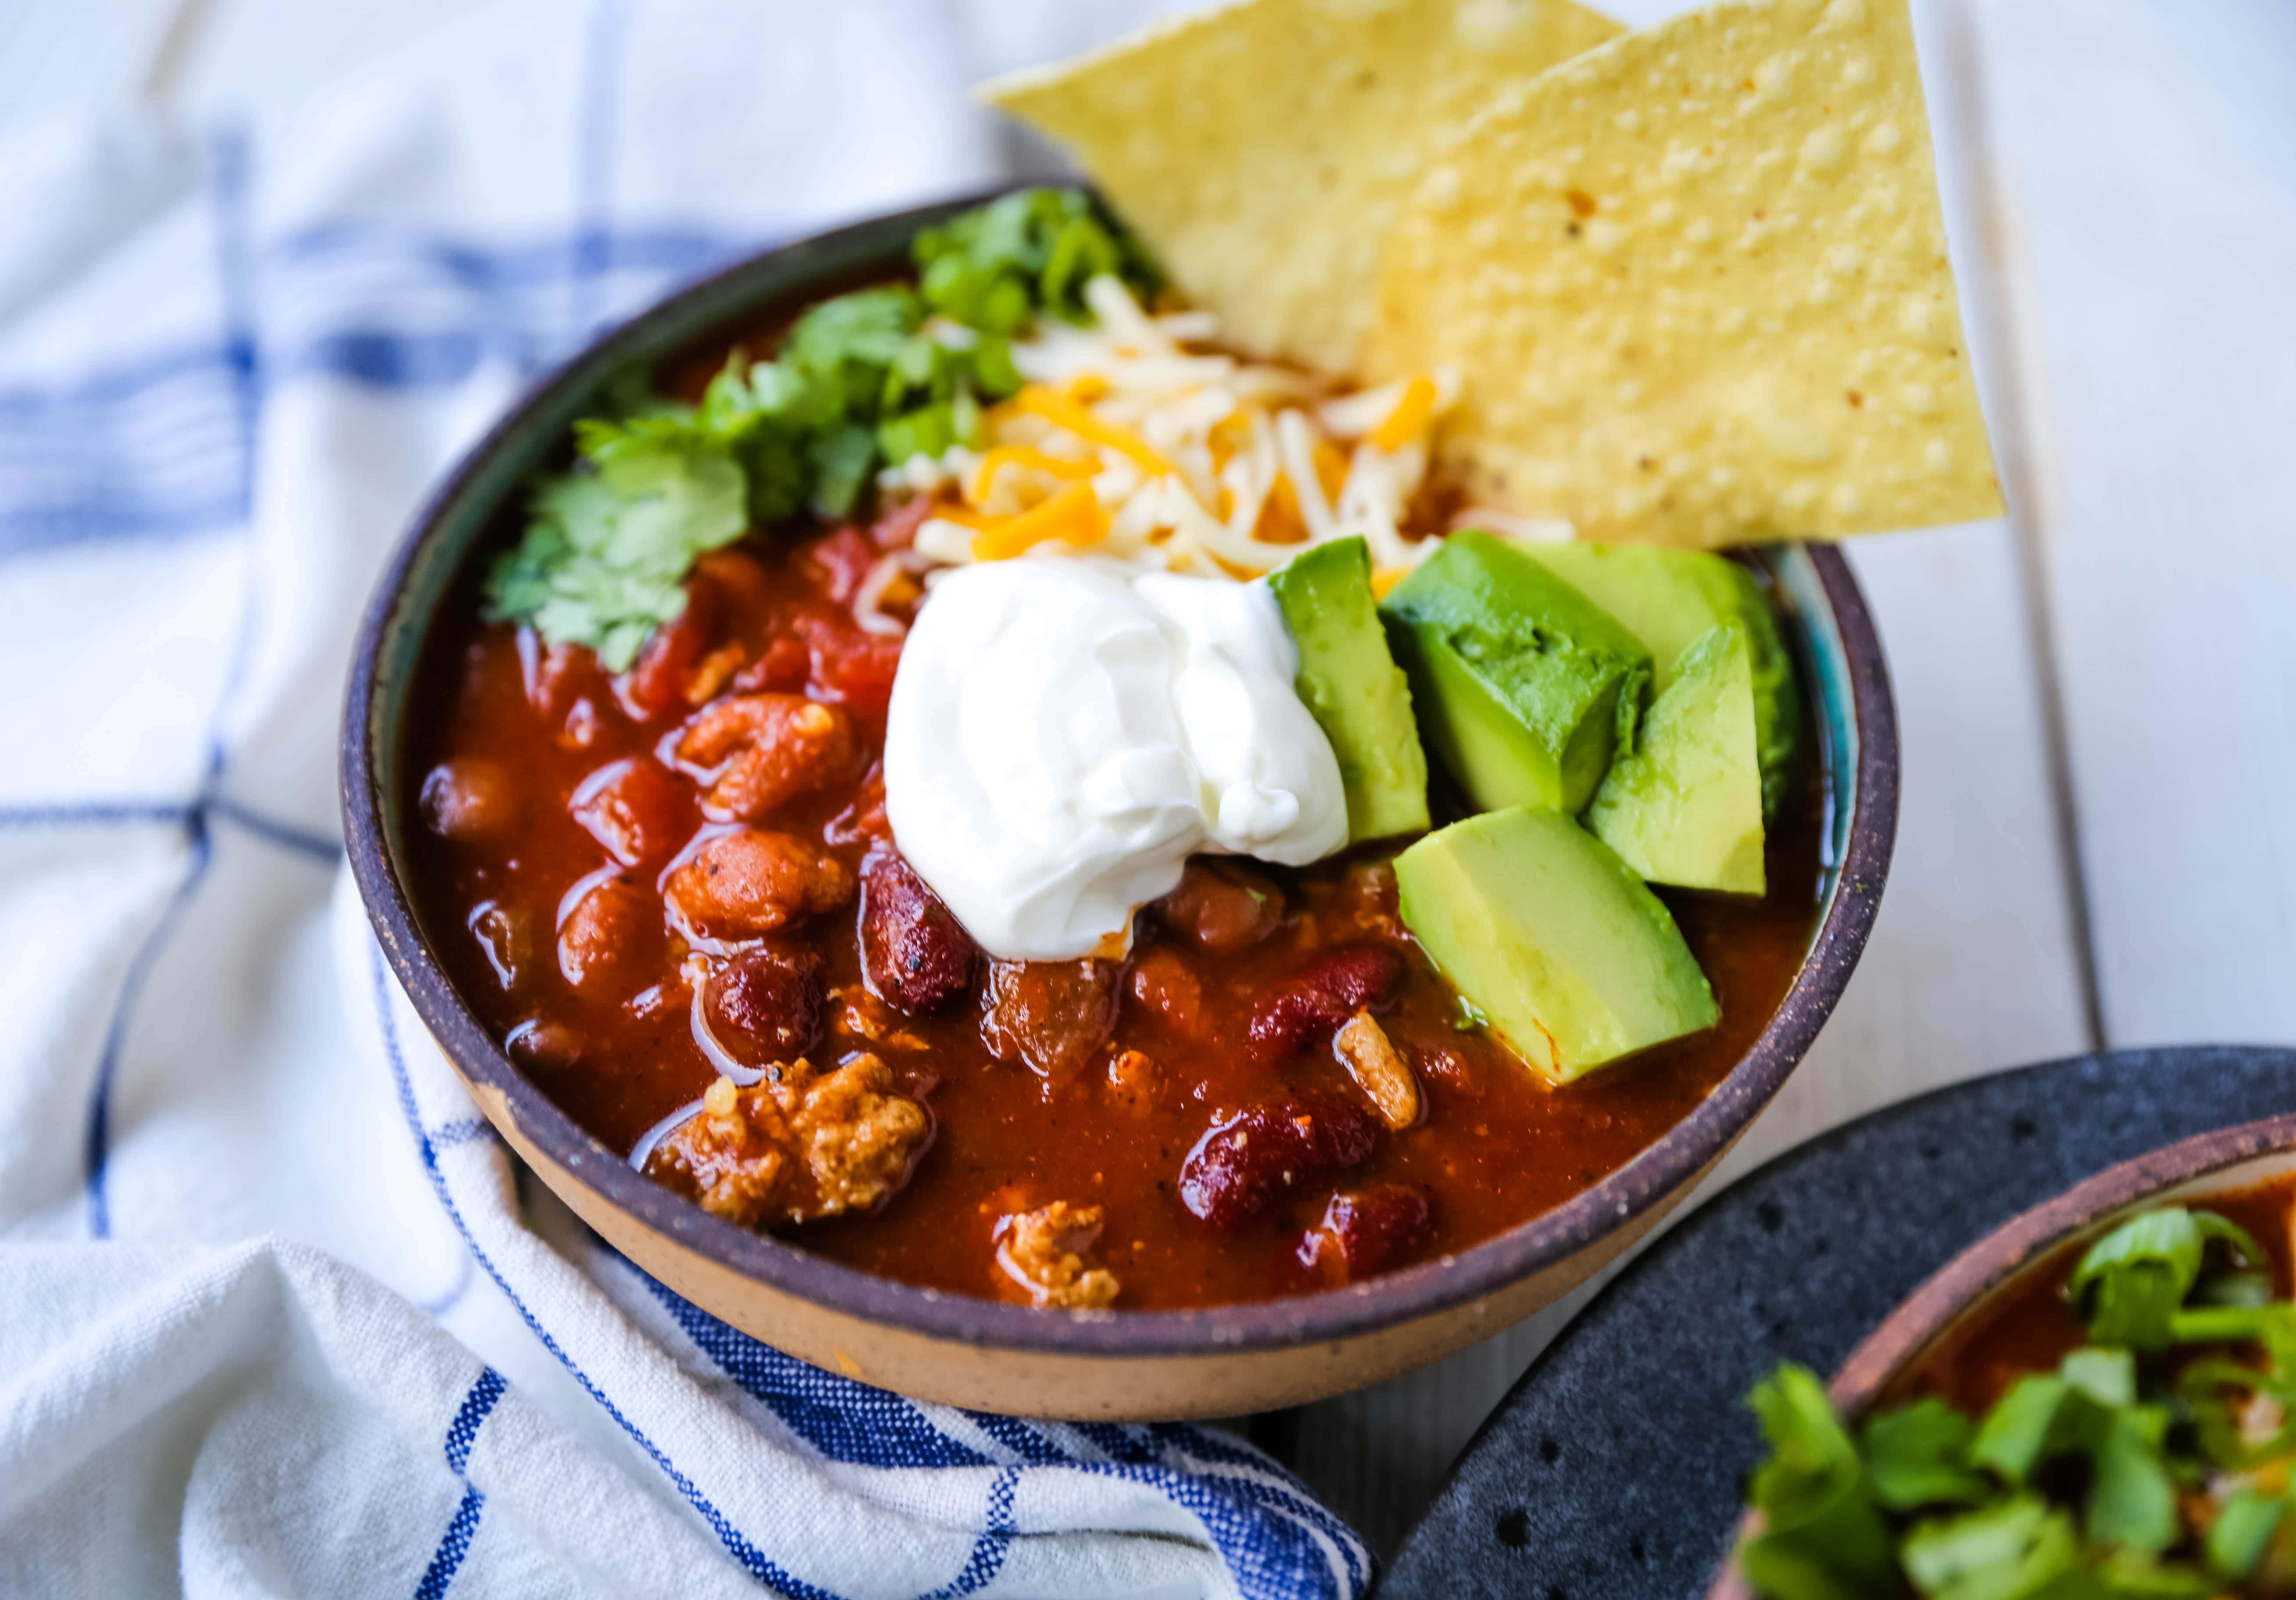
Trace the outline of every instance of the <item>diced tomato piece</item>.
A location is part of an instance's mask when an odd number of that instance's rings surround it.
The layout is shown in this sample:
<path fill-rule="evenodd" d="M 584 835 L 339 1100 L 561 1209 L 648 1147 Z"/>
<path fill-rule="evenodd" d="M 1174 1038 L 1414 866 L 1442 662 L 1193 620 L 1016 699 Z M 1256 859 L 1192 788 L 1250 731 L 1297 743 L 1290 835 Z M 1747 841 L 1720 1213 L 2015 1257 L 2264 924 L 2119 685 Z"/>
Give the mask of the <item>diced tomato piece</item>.
<path fill-rule="evenodd" d="M 642 721 L 688 709 L 685 693 L 690 675 L 714 644 L 725 613 L 724 592 L 709 578 L 698 575 L 686 582 L 687 604 L 677 618 L 658 628 L 619 685 L 621 699 Z"/>
<path fill-rule="evenodd" d="M 764 565 L 749 552 L 734 546 L 701 555 L 694 569 L 695 575 L 717 587 L 725 596 L 742 609 L 753 611 L 763 607 L 771 598 L 772 582 Z"/>
<path fill-rule="evenodd" d="M 804 640 L 783 635 L 772 640 L 759 658 L 736 674 L 733 683 L 737 691 L 747 693 L 762 692 L 792 693 L 803 691 L 810 677 L 812 652 Z"/>
<path fill-rule="evenodd" d="M 804 552 L 807 561 L 820 570 L 827 596 L 840 605 L 849 603 L 882 554 L 858 528 L 846 525 L 815 543 Z"/>
<path fill-rule="evenodd" d="M 905 550 L 912 546 L 918 529 L 934 512 L 935 501 L 933 496 L 919 493 L 885 513 L 869 529 L 869 537 L 877 548 L 883 551 Z"/>
<path fill-rule="evenodd" d="M 819 616 L 800 618 L 800 626 L 812 649 L 812 681 L 822 692 L 846 706 L 854 715 L 873 724 L 882 724 L 886 713 L 903 643 L 898 637 L 869 633 L 854 625 Z"/>

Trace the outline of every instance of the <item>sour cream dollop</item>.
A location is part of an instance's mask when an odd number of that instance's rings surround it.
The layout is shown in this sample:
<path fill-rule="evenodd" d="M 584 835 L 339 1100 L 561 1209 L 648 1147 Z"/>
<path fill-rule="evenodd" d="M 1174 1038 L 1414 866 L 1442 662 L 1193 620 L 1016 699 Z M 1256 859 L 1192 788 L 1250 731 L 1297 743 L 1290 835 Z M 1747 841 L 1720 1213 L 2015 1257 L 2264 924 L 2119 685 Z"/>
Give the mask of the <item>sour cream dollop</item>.
<path fill-rule="evenodd" d="M 955 568 L 939 578 L 906 640 L 891 697 L 884 761 L 887 813 L 899 849 L 982 948 L 996 957 L 1045 960 L 1082 958 L 1127 933 L 1135 908 L 1176 887 L 1187 856 L 1206 849 L 1304 866 L 1347 843 L 1346 806 L 1336 757 L 1293 687 L 1298 654 L 1266 584 L 1129 570 L 1112 563 L 1055 554 Z"/>

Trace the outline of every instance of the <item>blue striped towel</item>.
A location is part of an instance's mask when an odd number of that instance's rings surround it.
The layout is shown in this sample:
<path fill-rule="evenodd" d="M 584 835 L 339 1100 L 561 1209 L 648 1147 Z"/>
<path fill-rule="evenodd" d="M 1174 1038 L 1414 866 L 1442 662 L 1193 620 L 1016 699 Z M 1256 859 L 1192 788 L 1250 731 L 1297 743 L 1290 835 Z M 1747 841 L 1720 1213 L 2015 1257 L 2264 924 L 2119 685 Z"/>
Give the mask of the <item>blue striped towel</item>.
<path fill-rule="evenodd" d="M 1275 1465 L 1222 1432 L 1193 1426 L 1063 1425 L 917 1404 L 800 1364 L 704 1315 L 603 1245 L 508 1158 L 384 972 L 341 866 L 332 799 L 335 717 L 355 616 L 423 488 L 541 368 L 674 283 L 765 241 L 994 178 L 995 135 L 962 101 L 964 45 L 934 0 L 700 0 L 574 11 L 519 0 L 292 115 L 193 129 L 144 116 L 94 117 L 0 154 L 0 1593 L 607 1595 L 1345 1596 L 1368 1586 L 1364 1545 Z"/>

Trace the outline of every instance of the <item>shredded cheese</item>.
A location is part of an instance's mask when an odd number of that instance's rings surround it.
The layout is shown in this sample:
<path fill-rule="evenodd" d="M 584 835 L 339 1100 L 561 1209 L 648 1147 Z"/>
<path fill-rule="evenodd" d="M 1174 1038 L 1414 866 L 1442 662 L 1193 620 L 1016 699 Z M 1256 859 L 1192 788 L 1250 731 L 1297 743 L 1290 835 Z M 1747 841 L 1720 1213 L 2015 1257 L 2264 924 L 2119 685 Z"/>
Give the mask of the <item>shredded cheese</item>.
<path fill-rule="evenodd" d="M 1406 539 L 1399 529 L 1427 472 L 1430 435 L 1457 398 L 1458 382 L 1447 372 L 1414 375 L 1370 390 L 1341 394 L 1309 372 L 1248 361 L 1206 347 L 1218 336 L 1217 318 L 1200 310 L 1151 316 L 1115 278 L 1102 277 L 1086 288 L 1094 326 L 1047 324 L 1013 348 L 1025 386 L 988 414 L 985 447 L 896 464 L 879 476 L 884 487 L 937 495 L 934 514 L 920 526 L 914 546 L 921 561 L 946 566 L 1012 558 L 1054 541 L 1144 568 L 1250 578 L 1281 567 L 1308 544 L 1363 536 L 1381 568 L 1408 570 L 1433 544 Z"/>

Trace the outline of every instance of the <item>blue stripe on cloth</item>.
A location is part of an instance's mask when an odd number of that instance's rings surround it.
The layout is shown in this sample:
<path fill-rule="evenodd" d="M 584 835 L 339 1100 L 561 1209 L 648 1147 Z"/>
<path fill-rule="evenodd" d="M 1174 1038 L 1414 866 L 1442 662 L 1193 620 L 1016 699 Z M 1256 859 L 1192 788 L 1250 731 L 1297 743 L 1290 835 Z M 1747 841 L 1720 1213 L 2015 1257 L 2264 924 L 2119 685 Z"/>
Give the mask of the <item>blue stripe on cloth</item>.
<path fill-rule="evenodd" d="M 1256 1562 L 1280 1581 L 1264 1590 L 1244 1586 L 1247 1596 L 1339 1596 L 1325 1548 L 1335 1550 L 1353 1589 L 1369 1580 L 1369 1559 L 1357 1536 L 1279 1465 L 1255 1450 L 1192 1425 L 1168 1424 L 1132 1430 L 1108 1424 L 1077 1424 L 1078 1432 L 1113 1458 L 1110 1463 L 1082 1462 L 1024 1418 L 969 1411 L 966 1417 L 1028 1466 L 1106 1468 L 1135 1481 L 1152 1483 L 1201 1516 L 1203 1508 L 1169 1485 L 1206 1481 L 1171 1463 L 1181 1457 L 1220 1467 L 1217 1490 L 1225 1518 L 1203 1517 L 1216 1544 L 1236 1570 Z M 730 1327 L 629 1264 L 631 1270 L 718 1367 L 824 1454 L 839 1461 L 879 1467 L 971 1465 L 983 1460 L 974 1450 L 931 1428 L 928 1417 L 901 1397 L 814 1368 Z M 1302 1574 L 1321 1574 L 1321 1587 L 1298 1587 Z"/>
<path fill-rule="evenodd" d="M 190 821 L 196 808 L 193 803 L 136 800 L 94 800 L 77 801 L 59 801 L 19 805 L 0 805 L 0 829 L 58 829 L 90 825 L 160 824 L 181 825 Z"/>
<path fill-rule="evenodd" d="M 379 948 L 371 950 L 373 989 L 381 1035 L 405 1120 L 414 1137 L 437 1196 L 480 1267 L 491 1277 L 536 1337 L 625 1433 L 653 1462 L 713 1530 L 726 1549 L 755 1578 L 784 1591 L 797 1600 L 840 1600 L 832 1592 L 793 1577 L 759 1550 L 643 1430 L 636 1425 L 545 1328 L 482 1249 L 460 1211 L 422 1129 L 409 1075 L 398 1036 L 390 978 Z"/>
<path fill-rule="evenodd" d="M 112 1091 L 127 1031 L 145 982 L 160 952 L 180 921 L 212 860 L 212 844 L 202 820 L 195 813 L 188 819 L 191 853 L 187 870 L 160 915 L 131 959 L 101 1044 L 86 1118 L 83 1147 L 90 1236 L 99 1240 L 111 1237 L 111 1219 L 107 1179 L 110 1152 Z"/>
<path fill-rule="evenodd" d="M 257 837 L 323 865 L 332 866 L 342 859 L 342 846 L 335 840 L 260 814 L 240 802 L 218 796 L 207 801 L 209 815 L 227 819 Z"/>
<path fill-rule="evenodd" d="M 444 1292 L 432 1299 L 414 1301 L 426 1315 L 435 1317 L 444 1317 L 460 1303 L 468 1292 L 473 1279 L 474 1269 L 470 1252 L 466 1249 L 460 1251 L 454 1280 Z"/>
<path fill-rule="evenodd" d="M 1201 1477 L 1179 1467 L 1126 1462 L 1046 1461 L 1046 1468 L 1108 1475 L 1152 1487 L 1199 1518 L 1249 1600 L 1343 1600 L 1369 1581 L 1369 1558 L 1357 1536 L 1271 1461 L 1239 1446 L 1226 1445 L 1191 1427 L 1171 1424 L 1151 1430 L 1151 1436 L 1194 1458 L 1227 1468 Z M 646 1434 L 632 1422 L 544 1327 L 478 1243 L 439 1170 L 420 1119 L 398 1037 L 389 972 L 379 948 L 370 951 L 373 1000 L 381 1039 L 405 1117 L 441 1203 L 477 1260 L 545 1348 L 667 1476 L 750 1573 L 802 1600 L 837 1600 L 830 1592 L 789 1575 L 755 1547 Z M 1013 1419 L 967 1413 L 995 1435 L 1016 1437 L 1027 1425 Z M 821 1382 L 868 1394 L 867 1387 L 823 1373 Z M 972 1570 L 981 1554 L 978 1544 L 964 1570 Z M 1031 1454 L 1051 1450 L 1039 1436 Z M 1344 1581 L 1332 1566 L 1334 1555 L 1346 1574 Z M 966 1592 L 946 1585 L 938 1595 Z"/>
<path fill-rule="evenodd" d="M 468 1487 L 414 1592 L 417 1600 L 441 1600 L 468 1553 L 482 1513 L 484 1496 L 476 1489 Z"/>
<path fill-rule="evenodd" d="M 0 557 L 117 537 L 185 537 L 242 525 L 252 468 L 250 416 L 266 382 L 314 373 L 387 390 L 416 390 L 459 384 L 488 361 L 529 377 L 571 346 L 566 298 L 578 280 L 596 285 L 613 274 L 616 304 L 645 299 L 739 252 L 746 242 L 688 229 L 607 231 L 592 225 L 537 242 L 484 250 L 415 234 L 345 225 L 299 235 L 250 264 L 241 249 L 223 251 L 233 273 L 260 272 L 270 322 L 70 383 L 0 390 Z M 218 185 L 243 184 L 244 152 L 224 144 L 216 160 Z M 219 193 L 218 226 L 242 202 Z"/>
<path fill-rule="evenodd" d="M 485 1368 L 468 1391 L 448 1429 L 445 1444 L 446 1463 L 459 1476 L 465 1473 L 468 1459 L 479 1430 L 506 1390 L 505 1380 L 490 1366 Z"/>
<path fill-rule="evenodd" d="M 631 1270 L 705 1354 L 745 1391 L 762 1402 L 809 1444 L 834 1460 L 879 1467 L 983 1466 L 992 1464 L 980 1452 L 938 1430 L 915 1405 L 898 1394 L 832 1375 L 751 1338 L 690 1303 L 632 1264 Z"/>

